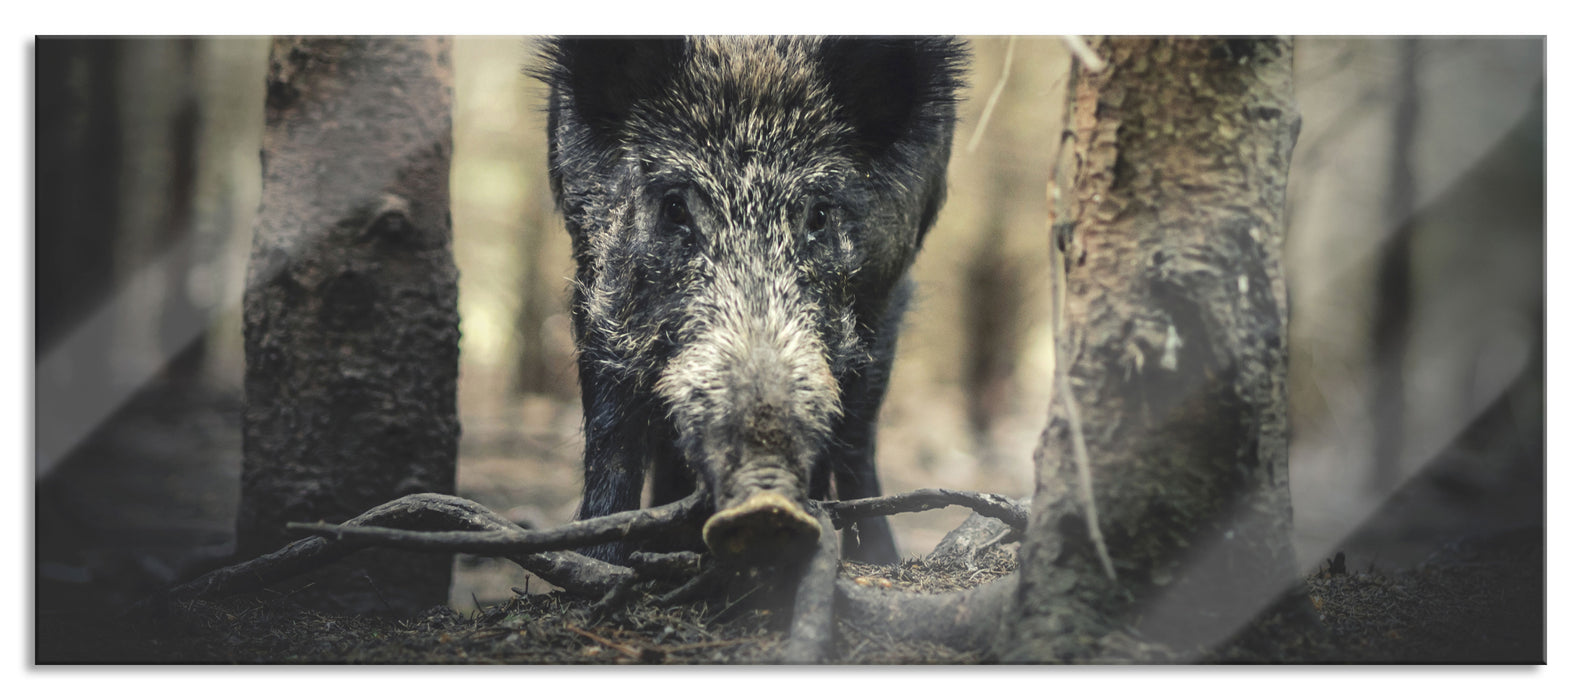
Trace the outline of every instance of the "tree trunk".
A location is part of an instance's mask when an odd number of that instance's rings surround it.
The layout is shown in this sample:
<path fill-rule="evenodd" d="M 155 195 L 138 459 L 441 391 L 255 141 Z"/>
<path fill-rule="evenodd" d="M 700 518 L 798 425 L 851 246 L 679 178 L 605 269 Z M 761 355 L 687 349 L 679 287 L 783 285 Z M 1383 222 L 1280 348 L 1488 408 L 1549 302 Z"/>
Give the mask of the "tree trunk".
<path fill-rule="evenodd" d="M 1048 425 L 1036 456 L 1037 484 L 1019 581 L 998 656 L 1007 663 L 1147 657 L 1148 645 L 1161 643 L 1189 654 L 1220 643 L 1284 595 L 1297 579 L 1290 540 L 1292 518 L 1287 475 L 1287 294 L 1281 258 L 1286 176 L 1299 122 L 1291 86 L 1292 45 L 1289 39 L 1215 40 L 1113 38 L 1097 42 L 1103 68 L 1093 73 L 1074 61 L 1066 125 L 1052 182 L 1057 366 Z"/>
<path fill-rule="evenodd" d="M 119 231 L 115 246 L 116 279 L 127 281 L 116 293 L 120 307 L 114 317 L 116 349 L 112 357 L 118 383 L 128 393 L 154 378 L 186 382 L 198 378 L 211 309 L 194 302 L 188 291 L 188 277 L 200 264 L 199 253 L 215 231 L 197 231 L 192 227 L 198 155 L 195 147 L 203 115 L 195 83 L 197 38 L 129 40 L 120 52 L 117 104 L 125 140 L 122 151 L 124 175 L 120 186 Z"/>
<path fill-rule="evenodd" d="M 116 97 L 117 61 L 127 43 L 123 40 L 40 38 L 36 52 L 36 234 L 35 238 L 36 310 L 35 353 L 42 357 L 100 304 L 113 288 L 114 261 L 112 257 L 119 221 L 122 146 Z M 103 365 L 102 357 L 83 365 Z"/>
<path fill-rule="evenodd" d="M 1396 82 L 1397 103 L 1392 126 L 1387 209 L 1392 228 L 1384 243 L 1376 275 L 1377 292 L 1370 333 L 1373 374 L 1371 411 L 1373 419 L 1372 484 L 1375 493 L 1390 493 L 1407 474 L 1401 463 L 1407 410 L 1405 391 L 1405 357 L 1409 335 L 1406 329 L 1414 313 L 1411 250 L 1415 234 L 1417 189 L 1412 159 L 1420 102 L 1417 75 L 1419 39 L 1409 37 L 1399 40 L 1400 65 Z"/>
<path fill-rule="evenodd" d="M 150 380 L 193 380 L 213 306 L 189 295 L 189 279 L 220 235 L 193 225 L 198 165 L 197 134 L 207 118 L 191 77 L 198 67 L 196 39 L 43 39 L 38 42 L 37 233 L 36 237 L 38 473 L 48 474 Z"/>
<path fill-rule="evenodd" d="M 513 394 L 517 396 L 555 392 L 554 380 L 557 373 L 554 363 L 566 358 L 553 356 L 545 350 L 544 325 L 549 317 L 564 310 L 565 303 L 540 274 L 547 237 L 554 232 L 554 210 L 552 204 L 547 207 L 538 207 L 529 214 L 518 241 L 522 263 L 522 272 L 518 281 L 519 298 L 515 322 L 516 355 L 514 359 L 512 383 Z"/>
<path fill-rule="evenodd" d="M 965 362 L 962 371 L 967 403 L 967 415 L 979 459 L 990 458 L 994 441 L 993 428 L 1008 408 L 1018 355 L 1021 351 L 1019 319 L 1023 310 L 1019 308 L 1023 286 L 1023 264 L 1008 251 L 1006 213 L 1012 188 L 1003 172 L 993 193 L 1000 199 L 991 207 L 977 248 L 967 264 L 962 321 Z"/>
<path fill-rule="evenodd" d="M 39 38 L 36 50 L 35 231 L 34 235 L 36 471 L 44 476 L 71 453 L 112 409 L 99 406 L 107 394 L 119 395 L 110 367 L 116 340 L 113 323 L 93 323 L 97 309 L 108 306 L 117 281 L 114 251 L 122 229 L 120 191 L 124 172 L 121 115 L 116 101 L 119 61 L 124 55 L 128 40 Z"/>
<path fill-rule="evenodd" d="M 448 182 L 452 149 L 450 40 L 397 38 L 305 39 L 276 39 L 271 50 L 263 150 L 263 194 L 250 260 L 244 306 L 246 352 L 243 480 L 238 526 L 238 556 L 262 555 L 295 538 L 283 528 L 290 521 L 341 521 L 406 493 L 454 491 L 459 426 L 456 403 L 458 356 L 457 272 L 452 258 Z M 373 551 L 313 576 L 315 584 L 301 600 L 340 610 L 410 612 L 447 601 L 451 570 L 450 555 Z"/>

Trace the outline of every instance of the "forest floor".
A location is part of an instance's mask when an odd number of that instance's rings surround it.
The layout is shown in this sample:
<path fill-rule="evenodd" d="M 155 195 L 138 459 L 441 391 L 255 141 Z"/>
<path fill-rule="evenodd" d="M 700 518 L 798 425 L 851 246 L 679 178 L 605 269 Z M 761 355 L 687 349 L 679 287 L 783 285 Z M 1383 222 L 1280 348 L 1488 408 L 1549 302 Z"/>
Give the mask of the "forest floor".
<path fill-rule="evenodd" d="M 172 604 L 152 615 L 128 612 L 136 602 L 173 583 L 211 568 L 227 554 L 240 466 L 239 399 L 214 392 L 162 391 L 139 396 L 63 463 L 38 481 L 35 503 L 34 663 L 284 664 L 615 663 L 773 664 L 788 625 L 784 602 L 746 594 L 719 608 L 702 603 L 661 608 L 644 592 L 624 608 L 600 617 L 587 601 L 535 581 L 519 596 L 524 574 L 514 564 L 457 556 L 452 602 L 412 617 L 328 615 L 299 607 L 286 586 L 255 596 Z M 1397 506 L 1365 524 L 1305 581 L 1317 624 L 1300 629 L 1271 628 L 1254 622 L 1245 638 L 1207 649 L 1159 654 L 1141 661 L 1165 663 L 1543 663 L 1545 659 L 1545 540 L 1540 499 L 1530 522 L 1492 530 L 1402 529 L 1399 521 L 1422 500 L 1438 501 L 1443 479 L 1430 471 L 1409 483 L 1393 501 Z M 559 426 L 538 436 L 508 427 L 469 426 L 475 437 L 465 439 L 458 492 L 518 519 L 551 524 L 565 519 L 576 498 L 576 478 L 521 478 L 522 460 L 574 466 L 578 447 L 564 439 L 567 424 L 575 430 L 576 413 L 546 402 L 505 423 Z M 869 585 L 927 592 L 961 590 L 1014 572 L 1015 545 L 987 549 L 969 565 L 914 557 L 888 568 L 845 563 L 841 574 Z M 876 635 L 873 631 L 838 623 L 832 664 L 968 664 L 994 661 L 984 655 Z M 1402 536 L 1439 542 L 1430 555 L 1405 567 L 1371 570 L 1369 553 Z"/>

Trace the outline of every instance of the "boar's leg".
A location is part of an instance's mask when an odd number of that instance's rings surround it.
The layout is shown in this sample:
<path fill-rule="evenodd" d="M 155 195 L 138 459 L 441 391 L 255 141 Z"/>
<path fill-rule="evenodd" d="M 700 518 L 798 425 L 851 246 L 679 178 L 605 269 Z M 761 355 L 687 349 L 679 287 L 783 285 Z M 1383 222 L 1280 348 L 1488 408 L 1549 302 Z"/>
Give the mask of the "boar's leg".
<path fill-rule="evenodd" d="M 674 435 L 669 435 L 660 443 L 655 445 L 650 472 L 650 506 L 655 507 L 679 501 L 702 487 L 695 473 L 685 462 L 684 458 L 674 446 Z M 650 540 L 642 543 L 642 550 L 652 552 L 703 551 L 704 544 L 698 531 L 677 530 L 661 539 Z"/>
<path fill-rule="evenodd" d="M 584 371 L 582 375 L 585 441 L 583 498 L 575 519 L 582 520 L 640 508 L 647 459 L 647 441 L 631 427 L 643 422 L 627 420 L 632 409 L 615 397 L 630 395 L 593 372 Z M 621 563 L 631 548 L 623 541 L 600 544 L 581 550 L 582 554 L 608 562 Z"/>
<path fill-rule="evenodd" d="M 657 452 L 651 471 L 651 506 L 659 506 L 677 501 L 694 492 L 699 486 L 695 474 L 690 467 L 686 466 L 684 459 L 673 449 L 662 449 Z"/>
<path fill-rule="evenodd" d="M 833 473 L 836 497 L 843 500 L 881 496 L 875 460 L 878 414 L 886 392 L 901 319 L 910 297 L 911 282 L 903 279 L 894 292 L 889 307 L 872 340 L 872 363 L 842 384 L 844 412 L 835 429 L 835 443 L 827 457 L 828 471 Z M 897 562 L 899 558 L 893 535 L 885 517 L 862 519 L 844 533 L 843 556 L 856 560 L 882 564 Z"/>
<path fill-rule="evenodd" d="M 830 460 L 837 498 L 843 500 L 881 496 L 875 462 L 875 445 L 878 402 L 847 404 L 845 415 L 835 428 L 839 445 L 831 449 Z M 862 519 L 844 533 L 843 557 L 878 564 L 893 563 L 899 559 L 892 532 L 884 516 Z"/>

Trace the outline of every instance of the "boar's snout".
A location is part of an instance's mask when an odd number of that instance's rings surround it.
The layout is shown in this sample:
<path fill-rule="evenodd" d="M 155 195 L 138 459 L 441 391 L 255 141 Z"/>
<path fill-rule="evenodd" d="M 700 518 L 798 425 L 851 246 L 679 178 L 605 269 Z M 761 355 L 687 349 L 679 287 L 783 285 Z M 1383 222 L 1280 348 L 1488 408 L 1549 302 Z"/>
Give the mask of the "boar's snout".
<path fill-rule="evenodd" d="M 752 303 L 755 295 L 745 293 L 735 298 L 745 302 L 718 305 L 702 316 L 698 332 L 667 366 L 659 385 L 688 463 L 697 471 L 714 495 L 716 513 L 703 532 L 710 549 L 723 558 L 782 557 L 817 543 L 820 527 L 801 505 L 809 492 L 810 474 L 839 411 L 839 387 L 830 370 L 824 346 L 813 329 L 813 311 L 784 296 L 776 303 Z"/>
<path fill-rule="evenodd" d="M 761 459 L 742 469 L 734 483 L 734 491 L 716 500 L 723 506 L 704 524 L 703 537 L 711 552 L 722 559 L 747 562 L 794 560 L 810 552 L 816 545 L 820 536 L 820 524 L 800 505 L 800 499 L 788 498 L 784 475 L 789 471 L 784 463 L 773 459 Z"/>

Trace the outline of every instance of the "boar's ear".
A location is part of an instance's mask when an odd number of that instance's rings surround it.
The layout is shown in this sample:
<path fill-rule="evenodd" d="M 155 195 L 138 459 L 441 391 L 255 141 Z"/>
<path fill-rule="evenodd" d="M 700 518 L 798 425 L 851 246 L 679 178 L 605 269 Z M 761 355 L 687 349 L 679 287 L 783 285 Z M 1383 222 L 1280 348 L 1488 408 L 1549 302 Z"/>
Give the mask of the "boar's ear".
<path fill-rule="evenodd" d="M 923 162 L 906 162 L 925 155 L 935 143 L 944 145 L 946 159 L 955 119 L 955 107 L 969 53 L 961 40 L 943 37 L 913 38 L 826 38 L 820 57 L 821 69 L 845 118 L 852 120 L 861 153 L 874 161 L 893 157 L 914 168 L 927 167 Z"/>
<path fill-rule="evenodd" d="M 534 74 L 551 87 L 551 113 L 555 122 L 584 126 L 599 147 L 611 146 L 619 136 L 634 105 L 666 89 L 673 73 L 684 55 L 684 40 L 678 38 L 660 39 L 590 38 L 564 37 L 547 41 L 543 48 L 541 64 Z"/>
<path fill-rule="evenodd" d="M 549 176 L 556 205 L 565 212 L 567 204 L 563 181 L 574 165 L 576 170 L 598 167 L 616 154 L 622 132 L 634 106 L 666 89 L 685 52 L 683 39 L 611 39 L 564 37 L 547 40 L 539 46 L 539 56 L 526 72 L 549 86 L 547 110 Z"/>

